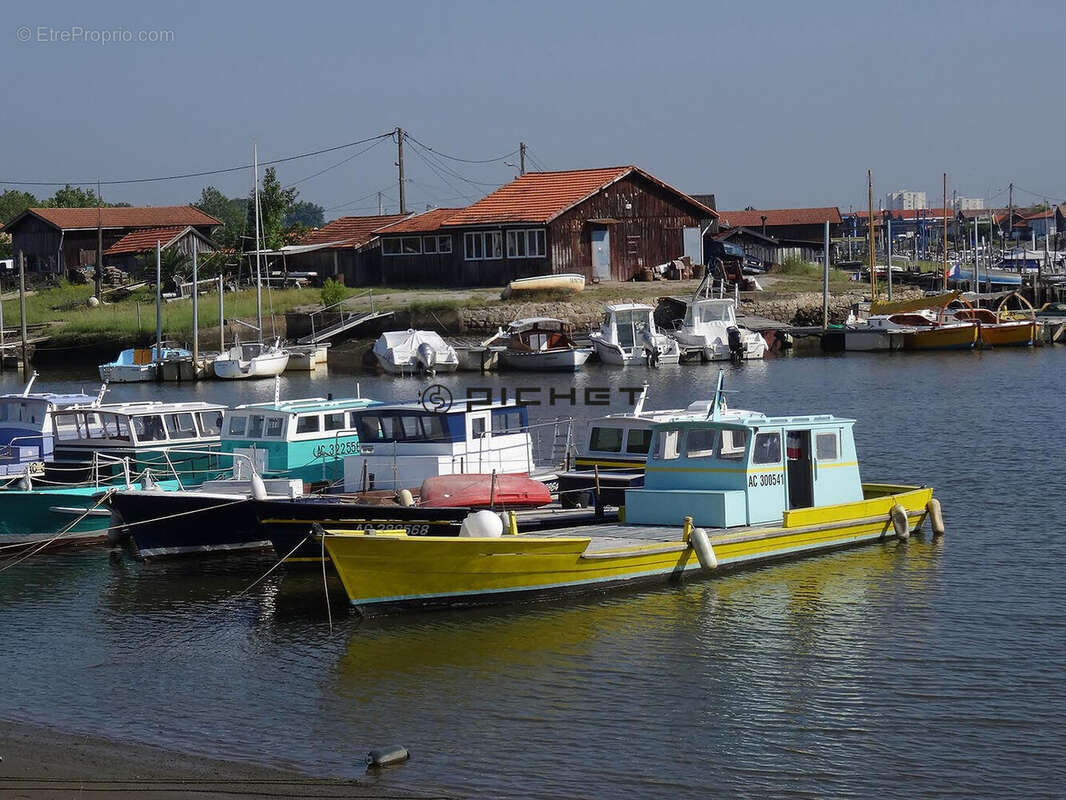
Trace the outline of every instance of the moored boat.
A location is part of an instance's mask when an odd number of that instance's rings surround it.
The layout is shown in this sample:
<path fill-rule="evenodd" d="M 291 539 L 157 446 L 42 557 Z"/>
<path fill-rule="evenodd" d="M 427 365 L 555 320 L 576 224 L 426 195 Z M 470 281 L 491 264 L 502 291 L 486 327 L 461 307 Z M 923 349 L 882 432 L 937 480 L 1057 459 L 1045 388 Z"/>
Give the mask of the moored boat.
<path fill-rule="evenodd" d="M 217 356 L 211 364 L 216 378 L 232 380 L 276 377 L 286 370 L 289 359 L 289 352 L 276 341 L 272 344 L 256 343 L 237 344 Z"/>
<path fill-rule="evenodd" d="M 719 388 L 708 414 L 682 414 L 654 425 L 645 487 L 626 491 L 625 523 L 523 534 L 493 528 L 487 521 L 476 534 L 453 537 L 411 537 L 402 532 L 325 530 L 319 534 L 354 606 L 367 613 L 414 607 L 460 606 L 603 590 L 611 587 L 672 582 L 687 574 L 707 575 L 830 549 L 908 536 L 928 515 L 942 532 L 939 509 L 927 487 L 862 483 L 852 433 L 854 421 L 825 414 L 777 417 L 746 411 L 728 411 L 722 399 L 720 375 Z"/>
<path fill-rule="evenodd" d="M 537 317 L 517 320 L 511 323 L 498 337 L 507 346 L 500 354 L 500 361 L 508 368 L 527 371 L 575 371 L 581 368 L 593 352 L 591 348 L 577 346 L 574 341 L 569 326 L 557 318 Z"/>
<path fill-rule="evenodd" d="M 101 381 L 112 383 L 124 383 L 152 381 L 157 379 L 160 362 L 192 358 L 192 354 L 189 350 L 171 346 L 157 345 L 151 348 L 131 348 L 123 350 L 115 360 L 98 366 Z"/>
<path fill-rule="evenodd" d="M 1034 319 L 1006 319 L 990 309 L 978 308 L 955 309 L 951 314 L 955 320 L 977 323 L 979 340 L 984 347 L 1032 346 L 1038 337 L 1038 322 Z"/>
<path fill-rule="evenodd" d="M 680 356 L 680 347 L 677 341 L 658 330 L 653 316 L 654 310 L 651 306 L 642 304 L 614 304 L 607 306 L 601 328 L 591 336 L 595 352 L 602 363 L 623 366 L 638 365 L 653 366 L 678 363 Z"/>
<path fill-rule="evenodd" d="M 378 363 L 389 374 L 434 374 L 438 372 L 453 372 L 459 368 L 459 359 L 454 347 L 445 342 L 440 335 L 432 331 L 410 329 L 406 331 L 391 331 L 383 333 L 374 344 L 372 352 Z"/>
<path fill-rule="evenodd" d="M 513 280 L 508 285 L 504 293 L 505 298 L 511 294 L 536 291 L 552 291 L 581 292 L 585 287 L 585 275 L 574 273 L 566 273 L 530 277 Z"/>

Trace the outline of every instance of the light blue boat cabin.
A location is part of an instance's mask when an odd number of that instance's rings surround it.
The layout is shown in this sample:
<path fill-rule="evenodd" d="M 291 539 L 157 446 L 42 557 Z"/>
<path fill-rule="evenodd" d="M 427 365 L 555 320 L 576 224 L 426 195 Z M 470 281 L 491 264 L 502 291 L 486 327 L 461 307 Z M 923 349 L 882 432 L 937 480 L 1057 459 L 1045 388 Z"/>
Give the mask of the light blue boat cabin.
<path fill-rule="evenodd" d="M 43 393 L 0 395 L 0 476 L 22 475 L 31 463 L 52 461 L 54 453 L 53 413 L 58 410 L 78 406 L 90 406 L 97 400 L 93 396 L 81 394 Z"/>
<path fill-rule="evenodd" d="M 309 483 L 336 483 L 342 476 L 342 461 L 345 456 L 359 453 L 358 423 L 354 413 L 381 403 L 365 398 L 307 398 L 287 401 L 242 405 L 226 412 L 222 431 L 222 451 L 247 456 L 260 475 L 304 480 Z"/>
<path fill-rule="evenodd" d="M 677 525 L 684 516 L 691 516 L 698 527 L 717 528 L 780 523 L 786 510 L 855 502 L 864 499 L 853 436 L 854 420 L 827 415 L 769 417 L 752 411 L 711 411 L 712 403 L 706 403 L 707 413 L 680 416 L 654 425 L 643 488 L 626 490 L 625 515 L 627 523 Z"/>

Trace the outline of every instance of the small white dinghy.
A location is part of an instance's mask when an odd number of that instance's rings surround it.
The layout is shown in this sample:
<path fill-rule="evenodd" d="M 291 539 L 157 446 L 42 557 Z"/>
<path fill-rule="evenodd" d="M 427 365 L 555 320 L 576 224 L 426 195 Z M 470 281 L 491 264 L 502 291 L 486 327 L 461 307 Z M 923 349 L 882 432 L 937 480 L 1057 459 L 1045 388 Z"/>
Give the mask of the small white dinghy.
<path fill-rule="evenodd" d="M 381 367 L 390 374 L 434 374 L 438 372 L 452 372 L 458 370 L 459 360 L 456 350 L 438 334 L 432 331 L 410 329 L 406 331 L 391 331 L 383 333 L 374 344 L 373 353 Z"/>
<path fill-rule="evenodd" d="M 680 357 L 680 347 L 677 341 L 658 331 L 653 316 L 654 308 L 644 304 L 616 304 L 607 306 L 601 329 L 590 336 L 601 363 L 623 366 L 637 365 L 656 366 L 660 364 L 678 364 Z"/>
<path fill-rule="evenodd" d="M 289 360 L 289 354 L 276 339 L 273 344 L 256 343 L 242 344 L 238 343 L 227 351 L 217 356 L 213 362 L 214 375 L 221 379 L 249 379 L 279 376 L 286 368 Z"/>

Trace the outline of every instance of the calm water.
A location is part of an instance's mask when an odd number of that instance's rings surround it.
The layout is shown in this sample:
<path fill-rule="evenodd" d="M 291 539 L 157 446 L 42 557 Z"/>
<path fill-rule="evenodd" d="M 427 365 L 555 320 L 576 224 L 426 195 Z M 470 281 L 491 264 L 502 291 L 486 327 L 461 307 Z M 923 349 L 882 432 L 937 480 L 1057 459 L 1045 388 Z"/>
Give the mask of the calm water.
<path fill-rule="evenodd" d="M 162 565 L 112 564 L 104 551 L 42 557 L 0 574 L 1 717 L 18 718 L 205 754 L 300 767 L 313 773 L 359 776 L 367 750 L 397 741 L 411 748 L 413 761 L 380 777 L 381 784 L 505 797 L 777 795 L 796 796 L 1051 796 L 1066 784 L 1066 550 L 1061 487 L 1066 347 L 1027 352 L 775 359 L 728 370 L 731 405 L 781 413 L 831 412 L 854 417 L 864 479 L 933 484 L 944 505 L 948 537 L 852 550 L 678 587 L 526 608 L 439 613 L 365 622 L 345 612 L 343 593 L 331 586 L 334 631 L 329 629 L 321 577 L 277 573 L 238 597 L 273 561 L 267 558 Z M 648 407 L 675 407 L 710 395 L 716 369 L 680 366 L 656 371 Z M 167 388 L 167 396 L 246 402 L 271 398 L 272 382 Z M 461 376 L 441 379 L 460 395 L 464 386 L 567 387 L 567 377 Z M 356 375 L 285 379 L 283 395 L 353 394 Z M 638 386 L 646 371 L 592 369 L 576 377 L 577 388 Z M 358 376 L 364 396 L 412 400 L 420 382 Z M 83 376 L 41 376 L 39 388 L 96 388 L 91 370 Z M 109 399 L 159 396 L 156 386 L 116 387 Z M 543 418 L 571 412 L 559 405 L 534 411 Z M 625 395 L 613 392 L 614 410 L 622 410 Z"/>

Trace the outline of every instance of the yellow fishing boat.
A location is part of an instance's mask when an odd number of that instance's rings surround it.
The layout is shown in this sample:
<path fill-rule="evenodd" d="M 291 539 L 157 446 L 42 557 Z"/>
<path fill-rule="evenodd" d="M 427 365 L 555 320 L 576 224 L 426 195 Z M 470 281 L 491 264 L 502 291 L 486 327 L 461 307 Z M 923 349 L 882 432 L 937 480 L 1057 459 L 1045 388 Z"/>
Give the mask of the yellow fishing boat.
<path fill-rule="evenodd" d="M 772 417 L 749 411 L 729 411 L 722 400 L 721 375 L 715 400 L 654 425 L 644 488 L 626 490 L 625 522 L 522 534 L 487 510 L 469 517 L 459 537 L 409 536 L 402 532 L 324 530 L 319 533 L 353 605 L 365 611 L 488 603 L 602 590 L 612 587 L 672 582 L 688 574 L 707 575 L 846 546 L 908 536 L 929 517 L 934 534 L 944 530 L 939 507 L 929 487 L 861 483 L 852 431 L 854 421 L 827 415 Z"/>
<path fill-rule="evenodd" d="M 564 274 L 554 274 L 517 279 L 510 282 L 507 288 L 510 294 L 535 291 L 549 291 L 582 292 L 585 287 L 585 276 L 577 273 L 566 273 Z"/>

